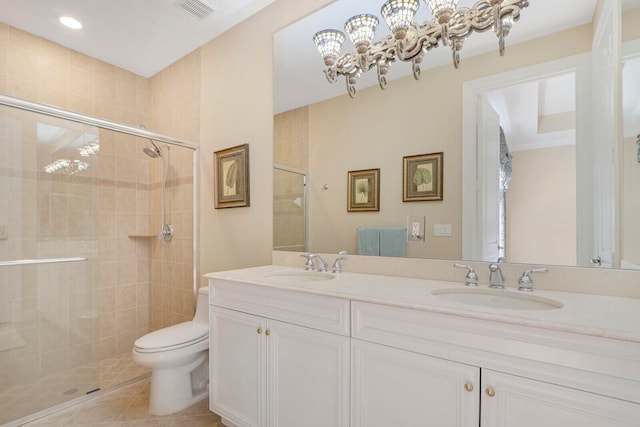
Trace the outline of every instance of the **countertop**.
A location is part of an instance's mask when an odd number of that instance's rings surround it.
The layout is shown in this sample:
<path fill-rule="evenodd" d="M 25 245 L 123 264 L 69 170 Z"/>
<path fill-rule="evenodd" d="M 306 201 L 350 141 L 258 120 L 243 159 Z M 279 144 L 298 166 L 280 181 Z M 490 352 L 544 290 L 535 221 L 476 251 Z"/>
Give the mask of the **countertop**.
<path fill-rule="evenodd" d="M 298 281 L 275 279 L 267 276 L 282 272 L 305 273 L 305 269 L 273 265 L 209 273 L 204 277 L 314 294 L 412 309 L 546 329 L 640 343 L 640 299 L 553 291 L 535 290 L 525 294 L 562 303 L 562 308 L 547 310 L 519 310 L 479 306 L 451 301 L 432 294 L 434 290 L 462 288 L 470 289 L 464 283 L 345 272 L 333 275 L 333 279 L 320 281 Z M 523 294 L 514 288 L 508 288 L 503 292 Z M 488 286 L 482 284 L 472 290 L 487 290 Z"/>

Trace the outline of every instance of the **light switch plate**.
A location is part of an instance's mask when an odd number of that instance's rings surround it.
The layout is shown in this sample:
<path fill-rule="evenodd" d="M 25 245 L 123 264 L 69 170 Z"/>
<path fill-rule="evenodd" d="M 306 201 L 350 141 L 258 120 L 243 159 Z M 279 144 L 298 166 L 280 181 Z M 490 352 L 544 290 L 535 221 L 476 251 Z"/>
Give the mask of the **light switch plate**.
<path fill-rule="evenodd" d="M 434 224 L 434 236 L 439 237 L 448 237 L 452 235 L 452 228 L 451 224 Z"/>

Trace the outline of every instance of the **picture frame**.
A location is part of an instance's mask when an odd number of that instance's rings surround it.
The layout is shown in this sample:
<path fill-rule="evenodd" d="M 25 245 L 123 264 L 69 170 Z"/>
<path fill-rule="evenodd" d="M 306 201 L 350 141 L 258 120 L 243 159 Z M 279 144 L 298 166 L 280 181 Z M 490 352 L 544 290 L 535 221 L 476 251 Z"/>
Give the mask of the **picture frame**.
<path fill-rule="evenodd" d="M 368 211 L 380 211 L 380 168 L 376 169 L 371 169 L 352 171 L 348 171 L 348 197 L 347 212 Z"/>
<path fill-rule="evenodd" d="M 425 154 L 408 156 L 403 156 L 403 202 L 422 201 L 439 201 L 443 200 L 443 152 Z"/>
<path fill-rule="evenodd" d="M 226 208 L 245 207 L 250 206 L 249 170 L 249 144 L 244 144 L 214 152 L 214 209 Z"/>

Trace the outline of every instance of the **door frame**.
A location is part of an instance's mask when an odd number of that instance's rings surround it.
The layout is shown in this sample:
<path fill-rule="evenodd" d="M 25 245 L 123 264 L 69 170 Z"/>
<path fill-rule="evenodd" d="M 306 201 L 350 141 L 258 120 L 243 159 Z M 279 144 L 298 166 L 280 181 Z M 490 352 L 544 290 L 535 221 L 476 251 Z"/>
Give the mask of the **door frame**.
<path fill-rule="evenodd" d="M 576 144 L 576 155 L 578 182 L 580 177 L 590 173 L 585 161 L 581 161 L 586 155 L 589 159 L 590 134 L 589 127 L 591 114 L 590 81 L 590 53 L 585 53 L 564 58 L 463 83 L 462 120 L 462 260 L 480 260 L 482 254 L 477 254 L 477 249 L 480 245 L 476 218 L 479 214 L 477 179 L 478 170 L 476 161 L 477 155 L 478 99 L 486 92 L 572 72 L 575 73 L 576 89 L 576 142 L 581 141 L 588 142 L 584 144 Z M 593 234 L 591 227 L 583 221 L 578 220 L 577 234 L 579 239 L 586 233 Z M 578 190 L 578 213 L 583 208 L 591 209 L 589 201 L 579 196 Z M 578 248 L 581 242 L 577 242 Z"/>

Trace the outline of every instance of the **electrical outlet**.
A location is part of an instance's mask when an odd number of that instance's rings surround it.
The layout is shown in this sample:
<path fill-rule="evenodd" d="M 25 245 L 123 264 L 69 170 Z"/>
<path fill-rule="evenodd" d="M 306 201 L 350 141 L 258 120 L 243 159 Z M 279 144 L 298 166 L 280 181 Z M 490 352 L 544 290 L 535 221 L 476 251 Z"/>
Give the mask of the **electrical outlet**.
<path fill-rule="evenodd" d="M 412 236 L 420 236 L 420 223 L 416 222 L 413 222 L 411 232 Z"/>
<path fill-rule="evenodd" d="M 419 241 L 424 242 L 425 240 L 425 217 L 413 216 L 407 216 L 407 241 L 411 242 L 415 242 Z"/>

